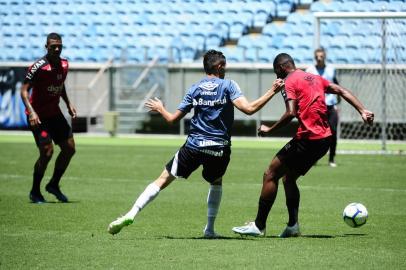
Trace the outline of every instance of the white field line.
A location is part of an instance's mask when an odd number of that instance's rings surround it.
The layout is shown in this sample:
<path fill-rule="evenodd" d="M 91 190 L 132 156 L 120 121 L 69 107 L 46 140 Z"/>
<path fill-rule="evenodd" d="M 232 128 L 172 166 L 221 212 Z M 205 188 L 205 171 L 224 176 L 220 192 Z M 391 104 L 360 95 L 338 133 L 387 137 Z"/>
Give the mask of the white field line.
<path fill-rule="evenodd" d="M 305 190 L 317 190 L 346 191 L 352 191 L 356 190 L 357 191 L 370 192 L 374 191 L 387 192 L 395 192 L 406 193 L 406 189 L 381 188 L 350 187 L 330 186 L 319 186 L 303 185 L 299 185 L 299 188 Z M 101 181 L 104 182 L 133 182 L 138 184 L 135 178 L 116 178 L 100 177 L 95 178 L 85 178 L 87 181 L 91 181 L 96 183 Z M 11 179 L 15 180 L 24 179 L 24 180 L 28 179 L 31 181 L 32 176 L 28 175 L 10 174 L 0 174 L 0 180 L 5 179 Z M 248 186 L 257 188 L 263 184 L 259 183 L 245 183 L 228 181 L 225 178 L 224 183 L 225 186 L 229 185 Z M 70 180 L 80 180 L 84 178 L 79 177 L 74 177 L 68 176 L 63 179 Z M 149 184 L 147 180 L 145 180 L 145 184 Z M 181 179 L 180 181 L 186 181 Z"/>

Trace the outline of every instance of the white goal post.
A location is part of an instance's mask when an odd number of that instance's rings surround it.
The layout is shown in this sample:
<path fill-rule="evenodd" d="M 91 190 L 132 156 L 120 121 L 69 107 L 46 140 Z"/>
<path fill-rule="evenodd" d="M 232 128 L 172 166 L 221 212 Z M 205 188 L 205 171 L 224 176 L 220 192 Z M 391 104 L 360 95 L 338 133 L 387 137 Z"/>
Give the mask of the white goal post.
<path fill-rule="evenodd" d="M 346 125 L 340 126 L 339 131 L 340 137 L 354 139 L 377 139 L 381 141 L 383 152 L 387 151 L 386 140 L 406 140 L 406 43 L 406 12 L 317 12 L 313 13 L 314 17 L 314 49 L 323 46 L 323 40 L 322 21 L 326 24 L 333 21 L 344 22 L 350 20 L 374 20 L 376 29 L 379 33 L 377 44 L 371 44 L 380 51 L 380 54 L 374 63 L 352 64 L 340 64 L 332 63 L 336 66 L 347 71 L 344 77 L 350 78 L 351 84 L 348 88 L 354 91 L 356 95 L 360 94 L 363 102 L 375 112 L 376 123 L 373 128 L 364 126 L 360 123 L 347 123 L 353 121 L 348 113 L 344 113 L 342 121 L 347 121 Z M 396 57 L 390 58 L 394 50 L 391 46 L 396 46 L 396 54 L 401 54 L 403 58 Z M 369 93 L 363 93 L 361 87 L 368 88 Z M 359 51 L 363 54 L 367 51 Z M 399 24 L 401 29 L 397 29 Z M 394 60 L 388 61 L 389 58 Z M 401 23 L 395 24 L 400 21 Z"/>

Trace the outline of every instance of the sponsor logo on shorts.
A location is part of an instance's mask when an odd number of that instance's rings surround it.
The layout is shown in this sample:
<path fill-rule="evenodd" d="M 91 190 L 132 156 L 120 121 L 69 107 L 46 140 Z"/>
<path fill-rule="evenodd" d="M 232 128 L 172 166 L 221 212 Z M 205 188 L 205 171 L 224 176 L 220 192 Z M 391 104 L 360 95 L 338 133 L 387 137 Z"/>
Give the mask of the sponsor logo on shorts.
<path fill-rule="evenodd" d="M 217 151 L 205 149 L 200 149 L 202 150 L 198 150 L 201 152 L 212 156 L 221 157 L 223 156 L 223 150 Z"/>

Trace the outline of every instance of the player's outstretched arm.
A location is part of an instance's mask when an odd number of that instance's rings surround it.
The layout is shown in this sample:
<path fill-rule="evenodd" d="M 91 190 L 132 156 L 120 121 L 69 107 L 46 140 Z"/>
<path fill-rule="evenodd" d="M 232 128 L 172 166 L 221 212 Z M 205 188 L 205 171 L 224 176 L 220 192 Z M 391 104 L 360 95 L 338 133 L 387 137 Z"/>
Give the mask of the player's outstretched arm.
<path fill-rule="evenodd" d="M 29 101 L 29 89 L 31 88 L 31 84 L 29 83 L 24 83 L 21 88 L 20 92 L 22 100 L 29 114 L 29 123 L 31 127 L 37 127 L 41 122 L 37 114 L 31 105 Z"/>
<path fill-rule="evenodd" d="M 234 106 L 238 108 L 239 110 L 248 115 L 251 115 L 255 113 L 261 109 L 272 97 L 282 89 L 284 84 L 283 80 L 279 79 L 278 79 L 273 82 L 272 86 L 264 95 L 257 99 L 251 102 L 250 102 L 243 96 L 240 97 L 234 100 L 233 101 Z"/>
<path fill-rule="evenodd" d="M 175 113 L 171 113 L 167 111 L 163 104 L 161 100 L 156 97 L 153 99 L 149 99 L 145 104 L 146 107 L 151 111 L 155 111 L 161 114 L 164 119 L 169 123 L 173 123 L 180 120 L 181 119 L 186 115 L 185 113 L 179 110 L 175 111 Z"/>
<path fill-rule="evenodd" d="M 339 85 L 332 83 L 331 82 L 327 89 L 327 92 L 336 94 L 342 97 L 343 98 L 357 110 L 360 114 L 364 122 L 368 124 L 372 124 L 374 120 L 374 113 L 366 109 L 363 104 L 359 101 L 357 97 L 351 93 L 351 91 Z"/>
<path fill-rule="evenodd" d="M 286 108 L 286 110 L 279 120 L 270 127 L 267 126 L 262 123 L 258 130 L 258 136 L 265 136 L 266 134 L 285 126 L 292 121 L 293 118 L 296 117 L 296 100 L 289 100 L 285 102 Z"/>

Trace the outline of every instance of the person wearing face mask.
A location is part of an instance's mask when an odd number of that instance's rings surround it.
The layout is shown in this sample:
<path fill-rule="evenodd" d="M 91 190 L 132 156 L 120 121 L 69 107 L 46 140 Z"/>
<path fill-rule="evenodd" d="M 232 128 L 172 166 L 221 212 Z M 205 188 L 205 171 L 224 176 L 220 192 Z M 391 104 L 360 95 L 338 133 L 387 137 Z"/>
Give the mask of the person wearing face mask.
<path fill-rule="evenodd" d="M 61 150 L 56 159 L 52 177 L 49 182 L 45 187 L 46 191 L 52 194 L 61 202 L 68 202 L 68 198 L 60 190 L 59 183 L 75 152 L 75 144 L 71 128 L 64 116 L 59 106 L 60 97 L 65 102 L 69 113 L 73 119 L 76 117 L 76 109 L 69 99 L 65 87 L 65 81 L 68 71 L 68 61 L 60 56 L 63 47 L 61 35 L 55 33 L 50 33 L 47 37 L 45 47 L 48 53 L 30 66 L 21 89 L 21 96 L 26 109 L 27 120 L 36 142 L 39 152 L 39 157 L 34 165 L 33 180 L 32 188 L 29 194 L 30 200 L 34 203 L 42 203 L 46 202 L 40 190 L 40 185 L 48 164 L 52 157 L 54 149 L 53 143 L 59 146 Z M 32 89 L 32 93 L 28 92 Z"/>
<path fill-rule="evenodd" d="M 225 79 L 226 58 L 220 51 L 210 50 L 204 54 L 203 64 L 206 76 L 195 84 L 190 87 L 176 111 L 172 113 L 168 112 L 161 101 L 157 97 L 146 102 L 146 107 L 153 111 L 160 113 L 169 124 L 180 120 L 193 109 L 194 114 L 190 121 L 190 130 L 185 143 L 168 162 L 161 174 L 154 182 L 150 183 L 138 197 L 129 212 L 110 223 L 108 227 L 108 232 L 113 235 L 118 233 L 126 226 L 132 224 L 137 214 L 163 190 L 177 178 L 188 178 L 199 166 L 203 166 L 202 176 L 210 185 L 207 200 L 207 223 L 203 231 L 203 238 L 219 238 L 214 229 L 214 224 L 220 204 L 222 195 L 222 180 L 230 160 L 231 148 L 231 129 L 234 119 L 234 107 L 246 114 L 250 115 L 261 109 L 282 87 L 283 81 L 278 79 L 274 81 L 272 86 L 263 96 L 250 103 L 243 95 L 237 83 L 233 80 Z"/>
<path fill-rule="evenodd" d="M 327 107 L 327 112 L 328 120 L 332 133 L 332 141 L 329 150 L 329 166 L 334 168 L 338 166 L 335 162 L 335 159 L 337 143 L 338 114 L 337 106 L 340 100 L 336 94 L 330 93 L 325 93 L 325 100 Z M 319 75 L 325 79 L 338 85 L 335 69 L 332 65 L 326 65 L 326 53 L 324 48 L 317 48 L 314 53 L 316 64 L 308 67 L 305 71 L 317 75 Z"/>

